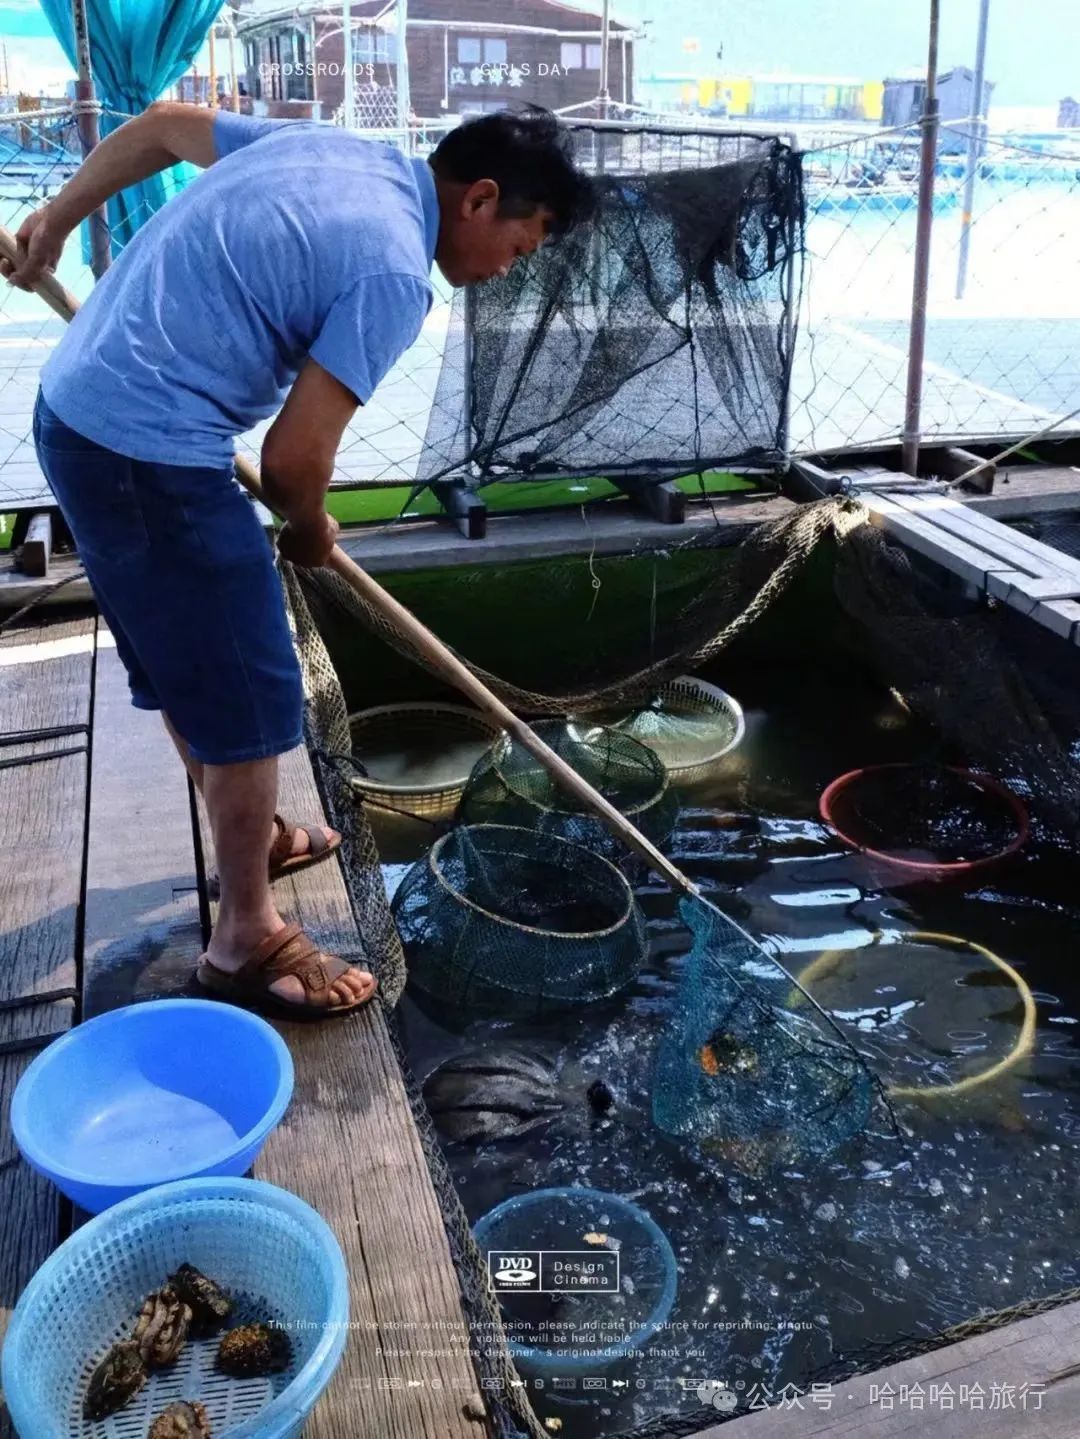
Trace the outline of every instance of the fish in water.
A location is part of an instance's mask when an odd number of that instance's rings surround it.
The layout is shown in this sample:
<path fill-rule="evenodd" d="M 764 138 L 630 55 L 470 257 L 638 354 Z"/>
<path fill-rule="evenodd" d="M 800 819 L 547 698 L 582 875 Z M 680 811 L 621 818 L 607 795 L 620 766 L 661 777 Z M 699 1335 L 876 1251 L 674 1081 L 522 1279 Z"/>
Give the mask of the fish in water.
<path fill-rule="evenodd" d="M 698 1059 L 702 1070 L 711 1077 L 722 1075 L 728 1076 L 749 1077 L 757 1072 L 759 1064 L 758 1053 L 751 1047 L 743 1043 L 729 1033 L 717 1030 L 699 1050 Z"/>
<path fill-rule="evenodd" d="M 423 1084 L 423 1096 L 437 1129 L 444 1138 L 463 1143 L 479 1143 L 520 1137 L 576 1110 L 583 1116 L 606 1116 L 615 1105 L 615 1095 L 601 1079 L 584 1086 L 584 1079 L 574 1080 L 557 1059 L 537 1048 L 497 1046 L 464 1053 L 438 1067 Z"/>

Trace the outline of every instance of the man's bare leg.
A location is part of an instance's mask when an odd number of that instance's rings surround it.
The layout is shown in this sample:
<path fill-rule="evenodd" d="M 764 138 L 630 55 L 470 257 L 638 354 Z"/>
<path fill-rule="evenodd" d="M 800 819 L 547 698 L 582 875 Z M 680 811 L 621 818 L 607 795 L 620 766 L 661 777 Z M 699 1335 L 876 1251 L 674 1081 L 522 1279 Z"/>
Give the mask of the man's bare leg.
<path fill-rule="evenodd" d="M 162 717 L 167 731 L 193 783 L 201 795 L 204 791 L 204 765 L 190 754 L 187 744 L 174 728 L 168 716 L 163 713 Z M 305 829 L 298 824 L 293 835 L 293 856 L 306 854 L 310 847 L 310 841 Z M 276 838 L 272 809 L 269 830 L 269 837 L 266 842 L 267 851 Z M 323 826 L 324 835 L 328 842 L 332 841 L 334 830 Z"/>
<path fill-rule="evenodd" d="M 191 756 L 187 743 L 181 737 L 173 726 L 167 714 L 162 713 L 162 718 L 166 729 L 196 789 L 201 794 L 203 790 L 204 768 L 202 763 Z"/>
<path fill-rule="evenodd" d="M 277 795 L 277 758 L 232 764 L 203 766 L 202 787 L 213 836 L 221 889 L 217 922 L 206 954 L 210 962 L 225 972 L 238 970 L 258 944 L 285 926 L 271 899 L 266 856 L 266 835 L 271 831 Z M 364 971 L 351 969 L 334 982 L 327 1000 L 331 1004 L 347 1004 L 367 996 L 374 988 L 374 979 Z M 305 995 L 301 982 L 291 975 L 271 984 L 272 993 L 289 1002 L 303 1003 Z"/>

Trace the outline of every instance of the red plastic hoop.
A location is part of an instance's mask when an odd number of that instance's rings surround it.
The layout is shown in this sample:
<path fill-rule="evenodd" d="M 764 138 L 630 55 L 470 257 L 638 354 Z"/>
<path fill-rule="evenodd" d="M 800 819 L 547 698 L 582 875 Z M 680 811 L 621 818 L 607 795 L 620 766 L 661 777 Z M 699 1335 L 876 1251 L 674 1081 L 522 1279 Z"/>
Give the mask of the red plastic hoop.
<path fill-rule="evenodd" d="M 838 777 L 824 790 L 819 802 L 819 812 L 824 822 L 851 848 L 895 870 L 926 880 L 944 880 L 966 876 L 1000 864 L 1022 847 L 1030 834 L 1030 818 L 1026 807 L 1018 795 L 1006 785 L 990 776 L 957 766 L 941 766 L 1001 800 L 1011 812 L 1017 824 L 1017 834 L 1005 848 L 993 854 L 970 860 L 942 861 L 911 860 L 867 847 L 842 829 L 834 817 L 835 799 L 860 779 L 885 772 L 916 769 L 922 767 L 898 762 L 854 769 Z"/>

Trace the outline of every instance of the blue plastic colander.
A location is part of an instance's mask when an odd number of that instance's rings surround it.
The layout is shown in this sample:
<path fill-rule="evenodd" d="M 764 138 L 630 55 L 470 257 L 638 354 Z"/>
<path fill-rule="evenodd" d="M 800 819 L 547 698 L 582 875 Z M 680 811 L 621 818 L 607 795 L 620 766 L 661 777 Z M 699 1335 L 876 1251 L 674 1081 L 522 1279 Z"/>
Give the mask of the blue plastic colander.
<path fill-rule="evenodd" d="M 155 1416 L 177 1399 L 199 1400 L 206 1406 L 215 1439 L 295 1439 L 341 1359 L 348 1327 L 348 1290 L 345 1264 L 338 1242 L 326 1223 L 309 1205 L 287 1191 L 259 1181 L 227 1178 L 186 1180 L 165 1185 L 122 1202 L 77 1230 L 38 1270 L 16 1305 L 2 1353 L 2 1383 L 11 1418 L 21 1439 L 144 1439 Z M 90 1374 L 113 1343 L 129 1335 L 142 1301 L 186 1260 L 222 1285 L 234 1297 L 237 1321 L 255 1317 L 286 1327 L 293 1351 L 288 1371 L 262 1378 L 237 1379 L 215 1372 L 216 1338 L 187 1341 L 175 1366 L 153 1372 L 145 1387 L 128 1405 L 105 1421 L 91 1424 L 82 1419 L 82 1404 Z"/>

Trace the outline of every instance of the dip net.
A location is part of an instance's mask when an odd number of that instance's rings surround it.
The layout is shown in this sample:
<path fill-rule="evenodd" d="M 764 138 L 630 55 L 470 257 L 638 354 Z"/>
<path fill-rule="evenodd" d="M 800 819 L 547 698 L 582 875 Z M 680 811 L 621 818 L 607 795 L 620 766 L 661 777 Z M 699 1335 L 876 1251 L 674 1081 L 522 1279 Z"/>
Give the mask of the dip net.
<path fill-rule="evenodd" d="M 457 813 L 461 823 L 513 825 L 563 837 L 611 858 L 624 859 L 627 850 L 602 821 L 568 795 L 533 754 L 509 735 L 503 735 L 477 763 L 466 785 Z M 675 828 L 679 807 L 664 767 L 655 752 L 631 736 L 610 728 L 586 722 L 540 721 L 534 730 L 551 748 L 657 846 L 662 846 Z"/>
<path fill-rule="evenodd" d="M 670 1024 L 660 1044 L 653 1088 L 653 1118 L 663 1131 L 696 1145 L 706 1162 L 758 1175 L 774 1167 L 820 1161 L 867 1127 L 880 1092 L 867 1065 L 843 1035 L 814 1008 L 792 1009 L 792 979 L 747 935 L 720 914 L 685 900 L 681 912 L 693 935 Z"/>
<path fill-rule="evenodd" d="M 496 825 L 461 826 L 437 841 L 427 856 L 412 867 L 395 894 L 392 910 L 404 948 L 412 989 L 436 1003 L 443 1022 L 449 1012 L 464 1021 L 481 1015 L 534 1019 L 607 998 L 634 980 L 645 956 L 645 922 L 625 877 L 601 856 L 547 832 Z"/>

